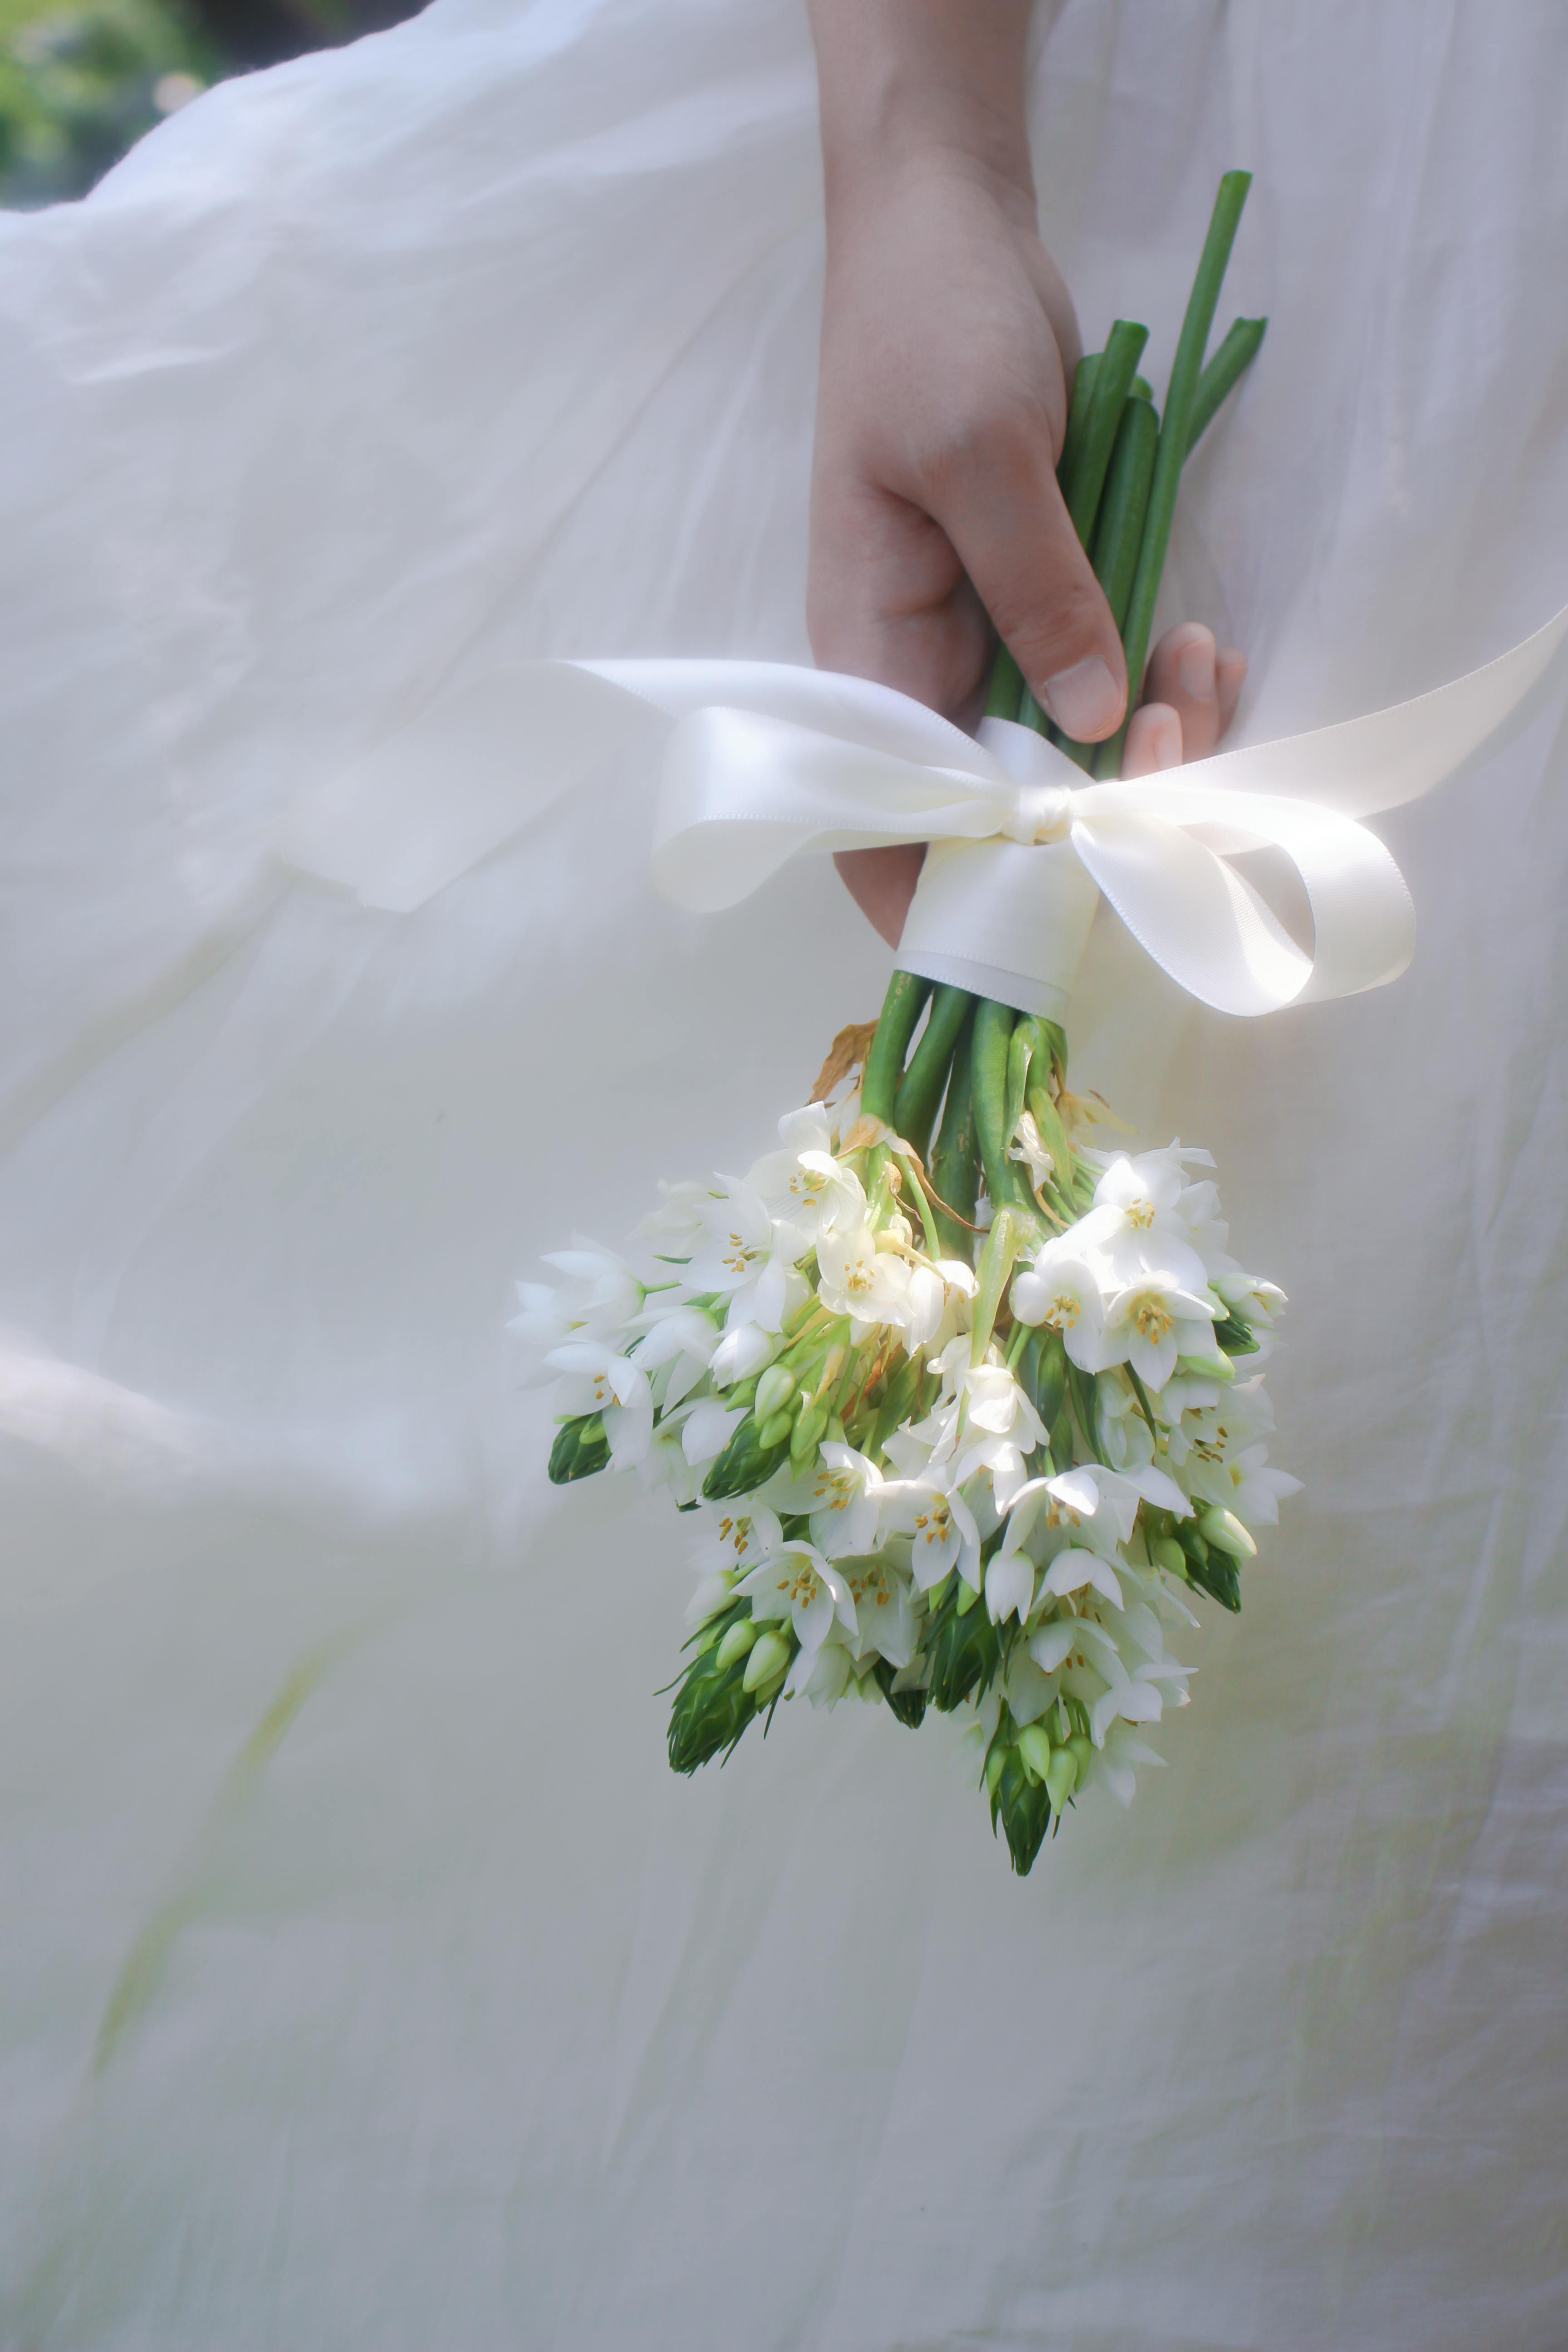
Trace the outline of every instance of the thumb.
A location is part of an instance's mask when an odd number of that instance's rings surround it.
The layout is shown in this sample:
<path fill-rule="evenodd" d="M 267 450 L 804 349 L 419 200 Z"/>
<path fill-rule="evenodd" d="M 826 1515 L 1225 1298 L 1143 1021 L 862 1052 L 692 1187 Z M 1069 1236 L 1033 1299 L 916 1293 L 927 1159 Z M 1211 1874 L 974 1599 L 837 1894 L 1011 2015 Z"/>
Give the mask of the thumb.
<path fill-rule="evenodd" d="M 1049 436 L 1043 416 L 1037 425 L 989 433 L 977 439 L 948 478 L 931 509 L 1038 701 L 1068 736 L 1083 742 L 1103 740 L 1119 727 L 1127 700 L 1126 668 L 1118 628 L 1067 511 L 1057 482 Z"/>

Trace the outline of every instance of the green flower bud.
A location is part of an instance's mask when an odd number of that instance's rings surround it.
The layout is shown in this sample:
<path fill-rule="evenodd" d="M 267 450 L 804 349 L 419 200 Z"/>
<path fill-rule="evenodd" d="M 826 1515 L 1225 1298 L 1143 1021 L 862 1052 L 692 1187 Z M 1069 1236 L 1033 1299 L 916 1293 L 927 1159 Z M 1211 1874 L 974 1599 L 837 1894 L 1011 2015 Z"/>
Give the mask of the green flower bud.
<path fill-rule="evenodd" d="M 1257 1555 L 1257 1546 L 1249 1532 L 1234 1514 L 1216 1506 L 1209 1506 L 1198 1514 L 1198 1526 L 1206 1542 L 1239 1558 L 1251 1558 Z"/>
<path fill-rule="evenodd" d="M 1175 1575 L 1184 1577 L 1186 1572 L 1186 1558 L 1179 1542 L 1170 1536 L 1159 1536 L 1150 1539 L 1148 1547 L 1152 1559 L 1159 1566 Z"/>
<path fill-rule="evenodd" d="M 1032 1771 L 1037 1780 L 1047 1781 L 1052 1757 L 1051 1746 L 1047 1733 L 1040 1723 L 1035 1721 L 1021 1730 L 1017 1743 L 1026 1768 Z"/>
<path fill-rule="evenodd" d="M 1233 1381 L 1236 1377 L 1235 1368 L 1227 1355 L 1220 1354 L 1213 1356 L 1178 1357 L 1176 1368 L 1178 1372 L 1196 1379 L 1215 1381 L 1222 1384 Z"/>
<path fill-rule="evenodd" d="M 1087 1769 L 1093 1751 L 1091 1743 L 1085 1733 L 1073 1734 L 1067 1743 L 1067 1748 L 1075 1760 L 1078 1780 L 1081 1780 Z"/>
<path fill-rule="evenodd" d="M 751 1652 L 743 1677 L 743 1688 L 753 1695 L 781 1675 L 789 1664 L 792 1647 L 783 1634 L 771 1628 L 760 1635 Z"/>
<path fill-rule="evenodd" d="M 984 1774 L 988 1795 L 994 1798 L 1005 1762 L 1005 1751 L 1000 1744 L 994 1744 L 988 1753 L 985 1760 Z"/>
<path fill-rule="evenodd" d="M 826 1406 L 815 1403 L 803 1412 L 794 1426 L 789 1444 L 790 1459 L 796 1467 L 802 1467 L 813 1458 L 819 1440 L 827 1424 L 827 1413 Z"/>
<path fill-rule="evenodd" d="M 773 1364 L 761 1374 L 755 1390 L 754 1407 L 759 1421 L 765 1423 L 774 1415 L 784 1412 L 795 1396 L 795 1381 L 791 1372 L 781 1364 Z"/>
<path fill-rule="evenodd" d="M 761 1447 L 769 1448 L 783 1444 L 790 1435 L 792 1428 L 792 1416 L 786 1409 L 771 1414 L 762 1421 L 758 1430 L 758 1443 Z"/>
<path fill-rule="evenodd" d="M 757 1639 L 759 1628 L 752 1619 L 741 1619 L 731 1625 L 720 1643 L 715 1664 L 717 1672 L 725 1672 L 739 1659 L 749 1652 Z"/>
<path fill-rule="evenodd" d="M 970 1585 L 964 1578 L 959 1577 L 957 1591 L 956 1612 L 959 1617 L 966 1615 L 979 1597 L 977 1590 Z"/>
<path fill-rule="evenodd" d="M 1069 1748 L 1058 1748 L 1053 1752 L 1045 1779 L 1053 1811 L 1058 1814 L 1062 1812 L 1077 1784 L 1079 1763 Z"/>

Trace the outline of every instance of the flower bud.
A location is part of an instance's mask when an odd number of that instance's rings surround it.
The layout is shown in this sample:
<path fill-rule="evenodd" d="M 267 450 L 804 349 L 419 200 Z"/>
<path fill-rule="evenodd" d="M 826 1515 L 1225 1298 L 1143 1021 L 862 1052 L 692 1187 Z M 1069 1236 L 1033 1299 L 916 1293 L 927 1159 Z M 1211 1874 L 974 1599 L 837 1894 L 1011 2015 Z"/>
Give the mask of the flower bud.
<path fill-rule="evenodd" d="M 793 1425 L 791 1413 L 786 1410 L 771 1414 L 760 1423 L 757 1433 L 759 1447 L 770 1449 L 783 1444 L 790 1434 Z"/>
<path fill-rule="evenodd" d="M 751 1652 L 743 1677 L 743 1688 L 749 1693 L 754 1694 L 783 1673 L 788 1664 L 791 1654 L 789 1643 L 779 1632 L 770 1629 L 760 1635 Z"/>
<path fill-rule="evenodd" d="M 1237 1376 L 1232 1360 L 1221 1352 L 1199 1357 L 1182 1356 L 1177 1359 L 1176 1370 L 1178 1373 L 1198 1380 L 1229 1383 L 1234 1381 Z"/>
<path fill-rule="evenodd" d="M 1047 1780 L 1052 1759 L 1052 1751 L 1048 1736 L 1043 1725 L 1036 1721 L 1025 1727 L 1020 1733 L 1017 1745 L 1026 1765 L 1037 1780 Z"/>
<path fill-rule="evenodd" d="M 759 1422 L 765 1422 L 784 1410 L 795 1394 L 795 1385 L 793 1374 L 782 1365 L 776 1363 L 765 1369 L 757 1381 L 754 1398 L 754 1409 Z"/>
<path fill-rule="evenodd" d="M 717 1672 L 725 1672 L 752 1648 L 757 1638 L 759 1630 L 755 1622 L 749 1619 L 742 1619 L 730 1626 L 719 1646 L 715 1662 Z"/>
<path fill-rule="evenodd" d="M 1005 1767 L 1006 1750 L 998 1743 L 993 1745 L 985 1759 L 984 1775 L 988 1794 L 994 1798 Z"/>
<path fill-rule="evenodd" d="M 1186 1558 L 1180 1544 L 1171 1536 L 1158 1536 L 1150 1539 L 1148 1547 L 1151 1557 L 1156 1565 L 1177 1576 L 1184 1577 L 1186 1572 Z"/>
<path fill-rule="evenodd" d="M 827 1424 L 827 1412 L 825 1405 L 816 1403 L 804 1411 L 795 1423 L 790 1441 L 790 1460 L 799 1468 L 813 1459 L 819 1439 Z"/>
<path fill-rule="evenodd" d="M 1093 1752 L 1091 1742 L 1084 1733 L 1076 1733 L 1066 1743 L 1068 1751 L 1074 1758 L 1079 1780 L 1082 1779 Z"/>
<path fill-rule="evenodd" d="M 1061 1748 L 1054 1751 L 1044 1777 L 1053 1811 L 1060 1814 L 1077 1785 L 1078 1761 L 1068 1748 Z"/>
<path fill-rule="evenodd" d="M 1208 1543 L 1238 1558 L 1256 1557 L 1257 1546 L 1248 1531 L 1234 1514 L 1216 1506 L 1209 1506 L 1198 1514 L 1198 1528 Z"/>

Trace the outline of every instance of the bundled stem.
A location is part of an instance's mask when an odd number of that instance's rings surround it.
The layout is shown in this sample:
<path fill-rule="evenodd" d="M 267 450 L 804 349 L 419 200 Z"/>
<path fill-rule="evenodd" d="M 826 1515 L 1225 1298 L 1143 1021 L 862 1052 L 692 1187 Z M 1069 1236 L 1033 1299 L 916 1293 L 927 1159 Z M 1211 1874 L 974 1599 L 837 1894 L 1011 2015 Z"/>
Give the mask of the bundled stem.
<path fill-rule="evenodd" d="M 1172 525 L 1181 469 L 1189 450 L 1195 398 L 1210 327 L 1251 177 L 1247 172 L 1229 172 L 1222 179 L 1179 339 L 1166 395 L 1142 540 L 1123 630 L 1129 688 L 1129 717 L 1097 755 L 1095 773 L 1109 779 L 1120 774 L 1131 710 L 1134 707 L 1149 648 L 1154 609 Z"/>

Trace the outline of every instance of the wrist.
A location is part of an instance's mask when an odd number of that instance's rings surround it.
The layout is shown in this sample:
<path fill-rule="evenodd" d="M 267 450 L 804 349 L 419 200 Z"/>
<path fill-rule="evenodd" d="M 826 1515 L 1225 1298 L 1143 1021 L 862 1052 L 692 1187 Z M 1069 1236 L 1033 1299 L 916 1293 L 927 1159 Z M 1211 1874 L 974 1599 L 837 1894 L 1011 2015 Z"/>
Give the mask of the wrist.
<path fill-rule="evenodd" d="M 953 171 L 986 188 L 1001 205 L 1034 224 L 1036 202 L 1023 98 L 1028 0 L 989 0 L 978 10 L 972 0 L 809 0 L 817 55 L 826 198 L 830 227 L 836 215 L 884 195 L 889 183 L 928 167 Z"/>

